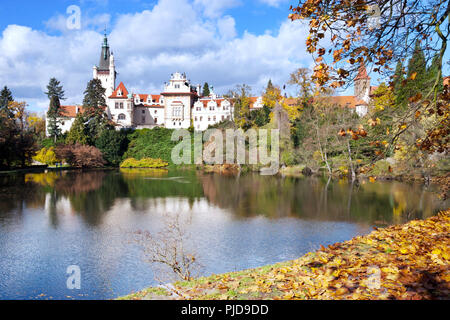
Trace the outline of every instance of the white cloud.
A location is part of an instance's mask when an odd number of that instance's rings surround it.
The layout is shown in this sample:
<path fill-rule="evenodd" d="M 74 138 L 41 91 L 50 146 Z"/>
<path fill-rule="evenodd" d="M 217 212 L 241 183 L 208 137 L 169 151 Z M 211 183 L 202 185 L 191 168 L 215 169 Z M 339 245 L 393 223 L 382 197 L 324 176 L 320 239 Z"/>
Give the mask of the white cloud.
<path fill-rule="evenodd" d="M 236 37 L 235 21 L 233 17 L 229 16 L 225 16 L 217 21 L 217 25 L 218 27 L 219 33 L 224 40 L 226 40 L 231 39 Z"/>
<path fill-rule="evenodd" d="M 202 83 L 206 81 L 214 86 L 216 92 L 224 93 L 238 84 L 246 83 L 252 86 L 255 94 L 260 94 L 270 77 L 275 84 L 282 85 L 287 82 L 290 72 L 301 66 L 308 67 L 311 63 L 311 58 L 305 51 L 304 44 L 308 28 L 298 21 L 294 22 L 285 20 L 277 32 L 258 35 L 247 32 L 237 37 L 234 17 L 221 15 L 214 19 L 200 13 L 195 8 L 195 4 L 186 0 L 160 0 L 153 9 L 133 14 L 120 15 L 116 19 L 109 37 L 111 48 L 115 54 L 119 81 L 123 81 L 129 89 L 135 92 L 159 93 L 165 81 L 176 71 L 186 72 L 193 83 Z M 44 91 L 50 77 L 56 77 L 62 82 L 68 98 L 64 103 L 82 103 L 83 92 L 87 83 L 92 77 L 92 66 L 98 63 L 102 40 L 102 34 L 84 29 L 77 31 L 65 32 L 58 36 L 51 36 L 44 32 L 21 26 L 11 25 L 4 29 L 0 37 L 0 86 L 7 85 L 12 88 L 15 97 L 27 100 L 35 110 L 43 108 L 47 103 Z"/>

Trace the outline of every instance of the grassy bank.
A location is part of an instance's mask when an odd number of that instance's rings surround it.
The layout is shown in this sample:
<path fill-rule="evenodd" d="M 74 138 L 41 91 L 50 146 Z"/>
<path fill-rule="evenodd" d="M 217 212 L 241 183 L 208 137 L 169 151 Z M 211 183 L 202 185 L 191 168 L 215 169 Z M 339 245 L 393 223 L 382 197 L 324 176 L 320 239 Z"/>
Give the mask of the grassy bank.
<path fill-rule="evenodd" d="M 191 281 L 175 283 L 171 291 L 161 288 L 151 288 L 120 298 L 133 300 L 148 299 L 320 299 L 450 299 L 450 209 L 428 219 L 411 221 L 405 224 L 392 226 L 382 229 L 377 229 L 368 235 L 356 237 L 348 241 L 335 244 L 307 254 L 295 260 L 248 270 L 204 277 Z"/>

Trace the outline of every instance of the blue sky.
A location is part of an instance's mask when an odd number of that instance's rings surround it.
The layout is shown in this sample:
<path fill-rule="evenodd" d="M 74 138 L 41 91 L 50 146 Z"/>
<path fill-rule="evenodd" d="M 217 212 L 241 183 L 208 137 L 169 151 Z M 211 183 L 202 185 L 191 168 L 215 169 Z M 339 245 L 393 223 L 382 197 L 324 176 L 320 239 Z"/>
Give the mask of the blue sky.
<path fill-rule="evenodd" d="M 133 0 L 129 1 L 117 0 L 43 0 L 37 1 L 19 0 L 3 2 L 0 14 L 0 86 L 6 85 L 11 88 L 16 99 L 27 101 L 31 110 L 44 112 L 47 107 L 48 101 L 43 93 L 50 77 L 56 77 L 62 82 L 67 96 L 66 104 L 81 104 L 86 83 L 92 78 L 92 67 L 98 62 L 105 25 L 112 50 L 115 54 L 118 74 L 118 82 L 123 81 L 129 90 L 136 93 L 160 93 L 164 82 L 176 71 L 185 72 L 194 84 L 207 82 L 214 87 L 217 93 L 224 93 L 242 83 L 250 84 L 255 95 L 260 94 L 270 78 L 281 87 L 286 83 L 290 73 L 299 67 L 311 67 L 311 58 L 303 51 L 306 32 L 304 25 L 287 20 L 290 5 L 296 1 L 284 0 L 157 0 L 151 1 Z M 67 30 L 68 15 L 66 11 L 71 4 L 81 8 L 81 30 Z"/>
<path fill-rule="evenodd" d="M 111 23 L 109 27 L 114 23 L 114 19 L 117 15 L 137 12 L 145 10 L 151 10 L 158 1 L 126 0 L 86 0 L 82 1 L 66 0 L 20 0 L 16 1 L 8 1 L 2 4 L 2 9 L 0 12 L 0 30 L 2 30 L 10 24 L 16 24 L 28 26 L 38 30 L 45 30 L 52 34 L 55 30 L 50 30 L 45 26 L 45 22 L 51 18 L 59 14 L 63 14 L 70 5 L 77 5 L 88 15 L 93 16 L 106 13 L 111 15 Z M 226 13 L 234 18 L 236 22 L 236 28 L 240 36 L 246 31 L 258 34 L 263 33 L 269 30 L 276 32 L 289 13 L 289 4 L 295 4 L 296 1 L 282 0 L 267 0 L 266 2 L 257 0 L 236 1 L 236 5 L 229 8 Z M 102 32 L 103 28 L 98 27 L 97 30 Z"/>
<path fill-rule="evenodd" d="M 54 76 L 63 84 L 67 98 L 63 104 L 81 104 L 86 83 L 92 78 L 92 67 L 98 63 L 104 31 L 106 25 L 110 45 L 115 57 L 118 74 L 117 85 L 123 81 L 128 90 L 134 93 L 160 94 L 164 83 L 174 71 L 185 72 L 194 85 L 207 82 L 215 88 L 216 93 L 222 94 L 240 84 L 250 84 L 253 95 L 260 95 L 269 80 L 281 87 L 288 82 L 290 73 L 301 67 L 311 68 L 313 64 L 312 57 L 305 51 L 305 42 L 309 29 L 305 21 L 291 22 L 288 18 L 289 6 L 297 4 L 297 0 L 155 0 L 151 1 L 135 0 L 18 0 L 14 1 L 2 1 L 0 12 L 0 87 L 6 85 L 11 88 L 15 99 L 28 102 L 31 111 L 45 112 L 49 102 L 44 93 L 49 79 Z M 77 5 L 81 11 L 81 29 L 67 29 L 67 7 Z M 287 86 L 287 94 L 295 94 L 294 88 Z M 352 94 L 352 88 L 348 88 L 343 94 Z"/>

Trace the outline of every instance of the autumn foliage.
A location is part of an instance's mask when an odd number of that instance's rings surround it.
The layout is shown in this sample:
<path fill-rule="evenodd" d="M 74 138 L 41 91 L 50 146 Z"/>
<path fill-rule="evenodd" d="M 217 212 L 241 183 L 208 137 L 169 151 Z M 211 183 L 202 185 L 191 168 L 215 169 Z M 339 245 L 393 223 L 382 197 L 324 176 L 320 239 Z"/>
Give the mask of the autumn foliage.
<path fill-rule="evenodd" d="M 82 168 L 99 167 L 103 167 L 105 163 L 102 154 L 98 148 L 92 146 L 77 144 L 72 145 L 61 145 L 56 147 L 55 152 L 57 157 L 64 160 L 73 167 Z"/>
<path fill-rule="evenodd" d="M 267 267 L 213 276 L 186 283 L 175 284 L 177 293 L 186 299 L 351 299 L 399 299 L 403 300 L 420 299 L 447 299 L 450 295 L 450 271 L 448 267 L 450 260 L 450 209 L 425 220 L 415 220 L 403 225 L 396 225 L 382 229 L 376 229 L 369 235 L 356 237 L 349 241 L 337 243 L 308 254 L 296 260 Z"/>

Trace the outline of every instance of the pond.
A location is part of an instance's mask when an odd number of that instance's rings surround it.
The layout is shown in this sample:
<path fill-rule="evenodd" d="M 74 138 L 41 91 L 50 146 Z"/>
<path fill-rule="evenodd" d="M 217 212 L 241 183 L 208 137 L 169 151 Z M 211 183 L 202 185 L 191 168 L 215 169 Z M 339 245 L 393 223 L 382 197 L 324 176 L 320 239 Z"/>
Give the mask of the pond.
<path fill-rule="evenodd" d="M 370 232 L 374 226 L 383 226 L 431 216 L 448 205 L 439 200 L 430 186 L 393 182 L 361 182 L 353 185 L 345 180 L 330 181 L 317 178 L 287 178 L 246 174 L 239 177 L 208 174 L 193 170 L 159 170 L 130 169 L 118 170 L 68 171 L 0 176 L 0 299 L 110 299 L 159 284 L 156 279 L 163 279 L 157 268 L 145 261 L 144 251 L 133 240 L 133 234 L 140 230 L 156 234 L 163 229 L 165 218 L 175 215 L 179 217 L 200 266 L 199 275 L 207 275 L 251 268 L 297 258 L 314 249 Z M 79 266 L 81 273 L 81 289 L 67 289 L 67 268 L 72 265 Z"/>

